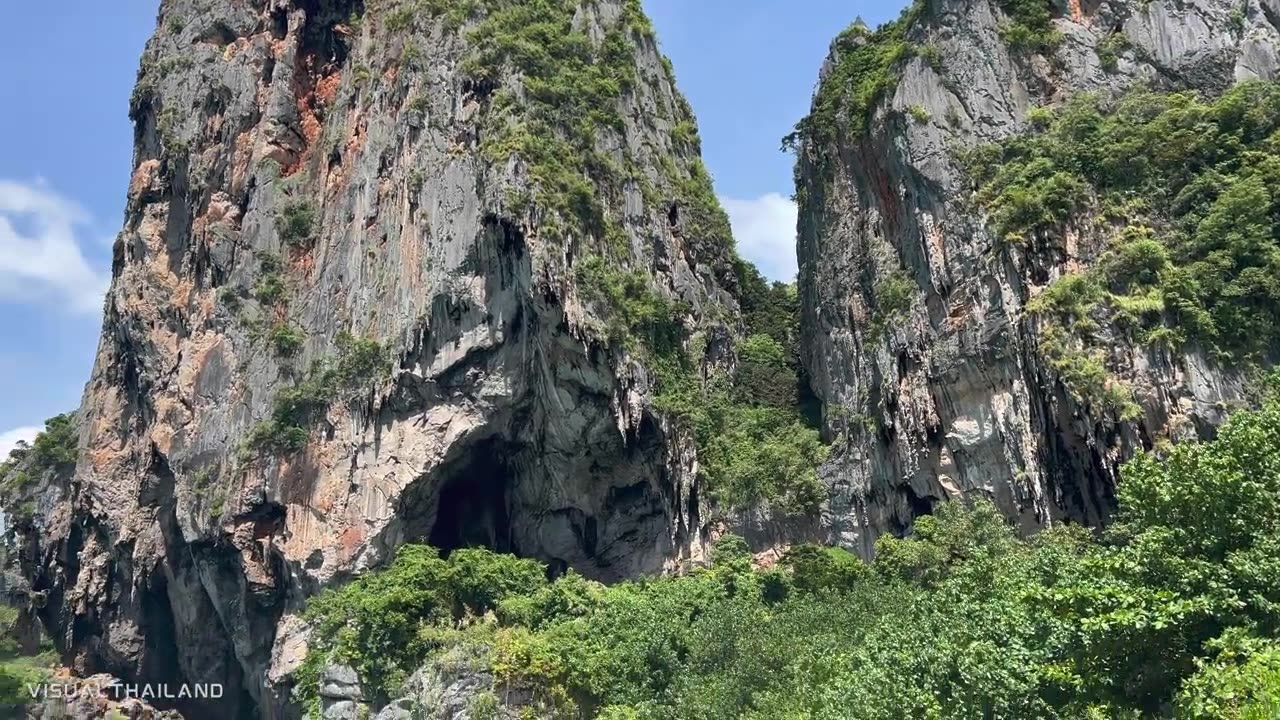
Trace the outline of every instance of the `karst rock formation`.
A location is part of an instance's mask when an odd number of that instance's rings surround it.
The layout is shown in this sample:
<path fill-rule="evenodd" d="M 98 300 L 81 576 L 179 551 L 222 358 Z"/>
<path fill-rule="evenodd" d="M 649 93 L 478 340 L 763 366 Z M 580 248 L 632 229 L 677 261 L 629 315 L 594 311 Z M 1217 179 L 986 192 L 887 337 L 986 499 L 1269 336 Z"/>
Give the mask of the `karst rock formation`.
<path fill-rule="evenodd" d="M 1097 264 L 1110 237 L 1086 210 L 1031 243 L 1001 239 L 959 158 L 969 150 L 1024 132 L 1034 112 L 1088 92 L 1110 97 L 1137 86 L 1219 95 L 1235 84 L 1280 73 L 1280 5 L 1274 0 L 1073 0 L 1046 6 L 1052 47 L 1011 40 L 1014 11 L 999 0 L 926 0 L 887 31 L 851 30 L 833 44 L 810 115 L 790 141 L 797 153 L 799 354 L 831 454 L 819 471 L 828 496 L 811 522 L 770 523 L 718 511 L 702 480 L 693 434 L 658 404 L 636 305 L 668 307 L 675 323 L 650 331 L 674 337 L 704 376 L 732 366 L 743 331 L 740 264 L 699 154 L 696 124 L 637 0 L 163 0 L 131 103 L 136 148 L 96 362 L 77 414 L 79 462 L 45 476 L 29 494 L 33 520 L 19 524 L 16 569 L 66 664 L 76 672 L 155 682 L 223 682 L 224 699 L 183 709 L 193 717 L 297 717 L 288 682 L 306 652 L 305 599 L 386 561 L 401 544 L 485 545 L 609 582 L 698 563 L 713 535 L 740 522 L 758 551 L 815 538 L 870 555 L 877 536 L 909 533 L 914 519 L 942 501 L 987 495 L 1026 531 L 1067 520 L 1100 526 L 1110 514 L 1120 462 L 1159 442 L 1209 436 L 1233 406 L 1247 402 L 1248 370 L 1195 347 L 1141 345 L 1103 322 L 1107 368 L 1133 395 L 1125 411 L 1074 394 L 1044 351 L 1043 323 L 1027 306 L 1059 278 Z M 842 63 L 872 42 L 900 43 L 884 83 L 868 96 L 844 92 Z"/>

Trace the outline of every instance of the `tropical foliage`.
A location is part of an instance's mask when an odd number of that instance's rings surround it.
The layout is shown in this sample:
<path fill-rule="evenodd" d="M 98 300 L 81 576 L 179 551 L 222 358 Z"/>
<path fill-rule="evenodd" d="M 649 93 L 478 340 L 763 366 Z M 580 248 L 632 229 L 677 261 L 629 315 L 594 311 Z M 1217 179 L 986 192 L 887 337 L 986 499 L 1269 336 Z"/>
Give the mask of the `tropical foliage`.
<path fill-rule="evenodd" d="M 1083 94 L 1056 111 L 1038 108 L 1029 114 L 1031 131 L 974 151 L 966 157 L 979 187 L 977 195 L 1001 240 L 1038 254 L 1061 246 L 1067 230 L 1102 238 L 1109 244 L 1092 265 L 1058 279 L 1029 303 L 1028 310 L 1039 322 L 1039 345 L 1051 365 L 1074 395 L 1124 419 L 1140 413 L 1128 389 L 1113 378 L 1106 359 L 1117 335 L 1156 347 L 1198 346 L 1219 360 L 1250 366 L 1274 361 L 1280 344 L 1280 215 L 1276 188 L 1280 187 L 1280 84 L 1247 82 L 1210 101 L 1191 93 L 1168 93 L 1139 88 L 1114 101 Z"/>
<path fill-rule="evenodd" d="M 988 502 L 943 504 L 934 516 L 919 519 L 912 539 L 882 538 L 870 565 L 834 547 L 797 546 L 774 569 L 754 569 L 744 543 L 731 535 L 717 545 L 711 566 L 689 574 L 603 586 L 573 573 L 548 581 L 533 563 L 478 550 L 459 551 L 442 561 L 429 548 L 405 547 L 390 568 L 318 597 L 308 613 L 324 641 L 309 661 L 315 667 L 328 652 L 354 664 L 382 694 L 394 689 L 386 682 L 459 645 L 479 647 L 497 678 L 538 688 L 547 710 L 569 717 L 636 718 L 1029 718 L 1272 718 L 1280 706 L 1280 405 L 1275 397 L 1261 409 L 1237 413 L 1211 443 L 1178 445 L 1164 461 L 1142 456 L 1124 467 L 1115 526 L 1102 537 L 1065 526 L 1020 540 Z"/>

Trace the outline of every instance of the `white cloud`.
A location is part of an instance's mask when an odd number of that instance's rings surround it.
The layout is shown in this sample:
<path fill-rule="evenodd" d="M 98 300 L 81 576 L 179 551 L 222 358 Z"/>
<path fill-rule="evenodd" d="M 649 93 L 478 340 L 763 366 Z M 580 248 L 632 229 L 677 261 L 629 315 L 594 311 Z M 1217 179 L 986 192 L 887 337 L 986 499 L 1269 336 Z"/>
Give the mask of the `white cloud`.
<path fill-rule="evenodd" d="M 0 434 L 0 463 L 8 458 L 10 451 L 14 449 L 20 441 L 28 443 L 32 442 L 38 433 L 42 431 L 42 428 L 36 427 L 21 427 L 1 433 Z"/>
<path fill-rule="evenodd" d="M 89 217 L 76 203 L 60 196 L 42 183 L 29 184 L 0 179 L 0 296 L 26 303 L 57 303 L 74 312 L 95 313 L 100 311 L 108 277 L 91 266 L 81 249 L 82 237 L 77 233 L 87 225 Z"/>
<path fill-rule="evenodd" d="M 739 252 L 742 256 L 756 264 L 761 273 L 772 280 L 793 281 L 797 272 L 796 247 L 796 231 L 798 212 L 796 204 L 789 199 L 777 193 L 769 193 L 752 200 L 744 200 L 722 196 L 721 202 L 729 216 Z"/>

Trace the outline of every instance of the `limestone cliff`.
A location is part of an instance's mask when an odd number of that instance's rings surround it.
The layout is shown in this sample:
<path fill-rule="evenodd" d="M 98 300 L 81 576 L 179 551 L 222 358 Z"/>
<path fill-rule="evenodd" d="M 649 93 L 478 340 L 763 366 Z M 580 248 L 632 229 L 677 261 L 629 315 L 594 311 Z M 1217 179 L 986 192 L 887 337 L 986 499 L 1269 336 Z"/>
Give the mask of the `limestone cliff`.
<path fill-rule="evenodd" d="M 1095 525 L 1108 518 L 1119 462 L 1164 440 L 1211 435 L 1226 410 L 1247 395 L 1249 367 L 1224 361 L 1193 342 L 1164 345 L 1142 342 L 1106 318 L 1089 318 L 1090 331 L 1065 335 L 1064 343 L 1092 342 L 1090 353 L 1110 376 L 1094 383 L 1105 399 L 1131 393 L 1121 406 L 1076 392 L 1053 359 L 1045 320 L 1028 309 L 1054 282 L 1097 265 L 1124 226 L 1088 200 L 1028 238 L 1003 238 L 963 158 L 991 143 L 1027 132 L 1035 115 L 1088 92 L 1107 101 L 1138 85 L 1158 91 L 1191 90 L 1212 98 L 1241 80 L 1273 80 L 1279 68 L 1280 7 L 1270 0 L 1030 3 L 990 0 L 931 0 L 909 8 L 901 19 L 874 32 L 856 25 L 833 44 L 810 115 L 790 140 L 798 150 L 799 276 L 805 363 L 824 406 L 824 432 L 838 447 L 823 472 L 832 495 L 822 520 L 833 538 L 868 555 L 878 535 L 907 532 L 915 518 L 945 499 L 989 495 L 1027 530 L 1067 519 Z"/>
<path fill-rule="evenodd" d="M 383 560 L 405 541 L 429 541 L 444 548 L 483 543 L 606 580 L 661 570 L 701 552 L 703 524 L 692 441 L 653 407 L 645 345 L 660 334 L 688 344 L 700 366 L 726 364 L 737 317 L 732 241 L 700 160 L 694 122 L 635 0 L 452 3 L 428 0 L 163 0 L 131 104 L 136 151 L 124 226 L 117 240 L 98 356 L 80 408 L 79 464 L 55 473 L 32 492 L 33 522 L 23 527 L 24 563 L 46 624 L 75 671 L 159 682 L 222 682 L 225 700 L 180 708 L 194 717 L 282 717 L 292 715 L 284 678 L 304 653 L 295 615 L 306 596 Z"/>

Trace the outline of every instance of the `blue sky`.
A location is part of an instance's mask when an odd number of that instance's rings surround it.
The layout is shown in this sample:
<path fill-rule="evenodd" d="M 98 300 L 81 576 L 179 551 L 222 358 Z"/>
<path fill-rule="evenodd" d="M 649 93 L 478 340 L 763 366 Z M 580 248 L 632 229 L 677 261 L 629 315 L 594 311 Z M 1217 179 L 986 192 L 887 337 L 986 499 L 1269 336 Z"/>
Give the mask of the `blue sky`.
<path fill-rule="evenodd" d="M 121 223 L 132 154 L 132 129 L 126 110 L 141 51 L 156 22 L 157 0 L 62 0 L 58 2 L 19 2 L 7 11 L 8 27 L 43 30 L 9 32 L 0 46 L 0 67 L 8 68 L 0 92 L 0 204 L 0 450 L 1 458 L 16 439 L 29 437 L 45 418 L 76 406 L 90 370 L 100 327 L 101 295 L 109 279 L 111 242 Z M 706 161 L 733 222 L 740 250 L 772 277 L 788 280 L 794 273 L 794 207 L 791 203 L 791 159 L 779 151 L 779 140 L 807 110 L 813 85 L 830 40 L 859 14 L 872 26 L 897 14 L 902 0 L 644 0 L 666 53 L 673 59 L 680 86 L 699 115 Z"/>

